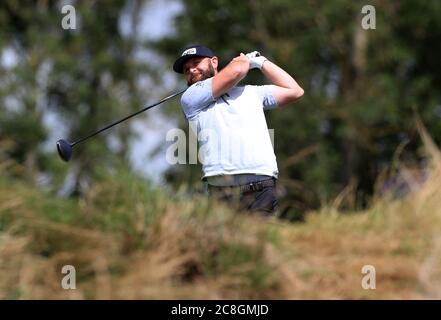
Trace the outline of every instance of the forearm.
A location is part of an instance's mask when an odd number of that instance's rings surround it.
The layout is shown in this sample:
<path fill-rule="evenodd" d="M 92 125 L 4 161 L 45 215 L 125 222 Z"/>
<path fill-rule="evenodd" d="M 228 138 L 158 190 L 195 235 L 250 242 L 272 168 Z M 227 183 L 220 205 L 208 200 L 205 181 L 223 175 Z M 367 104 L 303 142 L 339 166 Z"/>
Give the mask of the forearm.
<path fill-rule="evenodd" d="M 300 85 L 296 82 L 294 78 L 281 68 L 272 62 L 267 59 L 263 64 L 261 70 L 265 77 L 273 84 L 284 88 L 293 89 L 301 89 Z"/>
<path fill-rule="evenodd" d="M 213 78 L 212 87 L 213 93 L 213 97 L 217 98 L 218 97 L 227 92 L 233 87 L 239 83 L 247 74 L 249 69 L 249 62 L 247 58 L 242 54 L 240 56 L 235 58 L 223 69 L 217 74 Z"/>
<path fill-rule="evenodd" d="M 267 79 L 271 81 L 273 85 L 271 86 L 272 93 L 278 104 L 282 106 L 295 101 L 302 97 L 304 95 L 304 91 L 291 75 L 275 64 L 270 61 L 265 60 L 262 65 L 261 69 L 260 69 Z"/>
<path fill-rule="evenodd" d="M 249 63 L 245 60 L 237 60 L 233 59 L 226 67 L 219 72 L 220 75 L 224 77 L 226 81 L 231 81 L 235 85 L 243 79 L 247 75 L 249 68 Z"/>

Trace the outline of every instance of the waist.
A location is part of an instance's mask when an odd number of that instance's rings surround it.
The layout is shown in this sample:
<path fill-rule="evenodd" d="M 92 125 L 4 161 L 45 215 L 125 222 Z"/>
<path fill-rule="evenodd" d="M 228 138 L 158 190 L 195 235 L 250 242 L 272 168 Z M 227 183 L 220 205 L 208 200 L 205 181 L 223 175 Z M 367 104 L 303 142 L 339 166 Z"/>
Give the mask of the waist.
<path fill-rule="evenodd" d="M 276 179 L 273 177 L 266 176 L 268 177 L 264 180 L 254 182 L 250 182 L 248 183 L 235 186 L 217 186 L 208 184 L 208 189 L 209 193 L 216 192 L 216 190 L 218 191 L 222 191 L 226 189 L 233 191 L 234 190 L 240 191 L 241 193 L 250 192 L 258 192 L 262 190 L 267 187 L 275 187 L 276 185 Z"/>
<path fill-rule="evenodd" d="M 236 174 L 234 175 L 224 175 L 212 176 L 204 178 L 204 179 L 209 185 L 214 186 L 226 187 L 231 186 L 239 186 L 257 182 L 274 179 L 274 177 L 266 175 L 248 174 Z"/>

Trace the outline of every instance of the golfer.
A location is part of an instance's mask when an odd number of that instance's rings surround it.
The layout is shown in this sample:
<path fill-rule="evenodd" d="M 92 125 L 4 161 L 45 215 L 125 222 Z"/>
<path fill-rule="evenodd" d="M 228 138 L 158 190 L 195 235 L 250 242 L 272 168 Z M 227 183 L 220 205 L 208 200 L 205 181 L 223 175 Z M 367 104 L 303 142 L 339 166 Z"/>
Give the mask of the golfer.
<path fill-rule="evenodd" d="M 202 164 L 203 174 L 202 178 L 207 188 L 208 194 L 228 202 L 241 211 L 257 212 L 271 216 L 276 212 L 277 206 L 276 183 L 278 176 L 278 167 L 266 121 L 263 111 L 288 104 L 300 98 L 304 92 L 297 82 L 285 71 L 255 51 L 248 54 L 240 54 L 221 70 L 218 70 L 219 60 L 212 50 L 200 45 L 192 45 L 183 50 L 173 66 L 174 71 L 184 75 L 189 87 L 181 99 L 182 110 L 201 143 L 199 153 L 199 158 Z M 239 82 L 246 76 L 250 69 L 259 69 L 272 85 L 254 85 L 238 86 Z"/>

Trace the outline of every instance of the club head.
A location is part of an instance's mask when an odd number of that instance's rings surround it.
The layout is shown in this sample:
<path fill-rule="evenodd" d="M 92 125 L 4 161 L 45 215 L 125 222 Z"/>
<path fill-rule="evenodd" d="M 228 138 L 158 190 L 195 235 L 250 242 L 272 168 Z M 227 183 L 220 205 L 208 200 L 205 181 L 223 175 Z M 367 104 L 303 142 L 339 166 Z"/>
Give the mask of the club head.
<path fill-rule="evenodd" d="M 71 144 L 66 141 L 62 139 L 61 139 L 57 141 L 57 150 L 59 154 L 59 155 L 63 160 L 67 162 L 70 160 L 72 153 L 72 148 Z"/>

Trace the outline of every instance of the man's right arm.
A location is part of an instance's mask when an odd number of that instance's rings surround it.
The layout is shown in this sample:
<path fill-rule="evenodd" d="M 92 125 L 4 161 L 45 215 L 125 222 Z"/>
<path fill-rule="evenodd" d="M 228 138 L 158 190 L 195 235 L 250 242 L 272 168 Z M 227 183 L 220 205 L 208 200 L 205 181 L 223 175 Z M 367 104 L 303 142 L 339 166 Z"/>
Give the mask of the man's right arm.
<path fill-rule="evenodd" d="M 212 86 L 212 93 L 214 98 L 218 98 L 227 92 L 233 87 L 239 83 L 247 74 L 249 69 L 249 59 L 245 55 L 241 53 L 238 57 L 234 58 L 229 64 L 213 77 Z"/>

